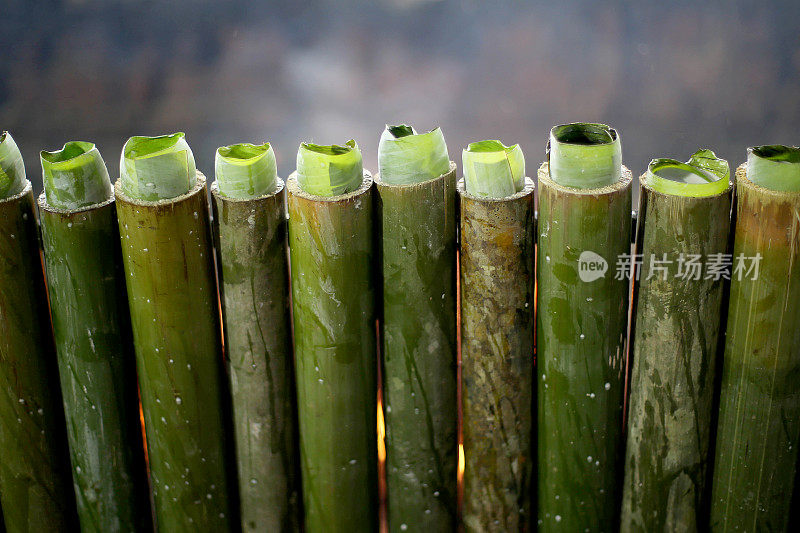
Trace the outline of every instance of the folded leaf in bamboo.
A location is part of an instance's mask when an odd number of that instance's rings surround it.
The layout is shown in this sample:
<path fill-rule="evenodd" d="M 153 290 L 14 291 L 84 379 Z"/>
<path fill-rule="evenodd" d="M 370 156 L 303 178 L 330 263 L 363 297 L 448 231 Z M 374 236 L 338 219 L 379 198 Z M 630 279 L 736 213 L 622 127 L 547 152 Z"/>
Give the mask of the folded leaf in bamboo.
<path fill-rule="evenodd" d="M 800 437 L 800 335 L 800 236 L 800 148 L 784 146 L 760 146 L 748 150 L 748 162 L 737 169 L 734 243 L 726 338 L 722 369 L 719 418 L 717 427 L 711 508 L 711 529 L 716 532 L 744 529 L 755 531 L 785 531 L 792 508 L 792 493 L 799 489 L 795 485 Z"/>
<path fill-rule="evenodd" d="M 307 194 L 330 197 L 346 194 L 359 189 L 362 184 L 361 176 L 362 162 L 362 156 L 359 148 L 354 140 L 349 140 L 343 145 L 319 145 L 311 143 L 302 143 L 298 151 L 296 178 L 300 186 Z"/>
<path fill-rule="evenodd" d="M 380 141 L 378 157 L 381 173 L 375 176 L 383 295 L 382 347 L 386 431 L 387 515 L 389 531 L 400 531 L 411 526 L 426 531 L 451 531 L 456 527 L 457 482 L 456 269 L 456 165 L 449 160 L 441 129 L 418 135 L 408 126 L 388 126 Z"/>
<path fill-rule="evenodd" d="M 634 295 L 633 364 L 629 410 L 621 525 L 621 531 L 702 531 L 706 529 L 708 491 L 706 482 L 715 376 L 715 361 L 720 334 L 724 286 L 724 276 L 709 275 L 702 265 L 728 252 L 732 190 L 727 162 L 708 150 L 700 150 L 686 163 L 668 159 L 654 159 L 641 179 L 637 250 L 643 260 Z"/>
<path fill-rule="evenodd" d="M 274 152 L 267 143 L 262 145 L 242 144 L 218 148 L 216 159 L 216 181 L 211 187 L 214 204 L 214 224 L 223 312 L 225 348 L 229 367 L 241 510 L 242 531 L 294 531 L 300 528 L 299 457 L 297 450 L 296 400 L 290 324 L 287 244 L 284 182 L 277 176 Z"/>
<path fill-rule="evenodd" d="M 339 533 L 377 530 L 377 371 L 373 231 L 372 178 L 362 168 L 360 154 L 333 147 L 310 148 L 306 145 L 300 148 L 297 172 L 287 179 L 296 372 L 303 491 L 306 531 Z M 330 174 L 319 173 L 318 168 L 328 169 Z M 314 151 L 314 156 L 305 157 L 305 151 Z M 351 151 L 358 152 L 353 142 Z"/>
<path fill-rule="evenodd" d="M 525 180 L 525 160 L 520 145 L 505 146 L 499 140 L 485 140 L 469 144 L 462 154 L 465 184 L 467 192 L 474 196 L 493 198 L 504 198 L 516 194 L 524 188 Z"/>
<path fill-rule="evenodd" d="M 20 153 L 10 134 L 5 132 L 0 135 L 0 496 L 5 527 L 10 531 L 66 531 L 77 527 L 77 522 L 62 404 L 37 235 L 37 223 L 31 186 L 26 176 Z"/>
<path fill-rule="evenodd" d="M 277 179 L 276 161 L 273 149 L 269 143 L 258 145 L 246 143 L 220 147 L 216 152 L 215 165 L 216 182 L 221 195 L 228 198 L 239 199 L 251 199 L 273 193 L 276 186 Z"/>
<path fill-rule="evenodd" d="M 80 141 L 66 143 L 62 150 L 40 153 L 45 191 L 38 200 L 42 229 L 46 274 L 66 418 L 79 519 L 83 530 L 142 531 L 152 526 L 139 417 L 135 363 L 130 334 L 130 323 L 113 192 L 105 164 L 94 144 Z"/>
<path fill-rule="evenodd" d="M 468 531 L 529 531 L 532 527 L 531 505 L 533 477 L 533 398 L 535 387 L 533 364 L 534 322 L 534 183 L 523 175 L 524 187 L 517 192 L 513 167 L 502 162 L 497 165 L 474 165 L 472 182 L 467 176 L 459 182 L 461 239 L 462 391 L 464 450 L 465 457 L 463 522 Z M 476 183 L 506 183 L 506 194 L 498 199 L 498 192 L 484 196 L 485 188 L 470 188 Z"/>
<path fill-rule="evenodd" d="M 543 529 L 560 527 L 572 531 L 616 529 L 620 509 L 622 424 L 629 284 L 624 258 L 630 259 L 631 211 L 631 173 L 621 165 L 620 136 L 610 127 L 596 124 L 571 124 L 552 128 L 548 161 L 539 168 L 537 363 L 538 385 L 538 519 Z"/>
<path fill-rule="evenodd" d="M 138 373 L 157 526 L 164 531 L 204 529 L 222 531 L 232 528 L 236 520 L 231 514 L 236 488 L 233 468 L 229 468 L 225 431 L 229 407 L 221 351 L 218 302 L 210 233 L 205 177 L 195 169 L 191 152 L 180 134 L 175 136 L 155 137 L 151 145 L 145 138 L 134 138 L 123 149 L 121 175 L 115 186 L 116 201 Z M 171 139 L 172 147 L 166 146 L 165 139 Z"/>

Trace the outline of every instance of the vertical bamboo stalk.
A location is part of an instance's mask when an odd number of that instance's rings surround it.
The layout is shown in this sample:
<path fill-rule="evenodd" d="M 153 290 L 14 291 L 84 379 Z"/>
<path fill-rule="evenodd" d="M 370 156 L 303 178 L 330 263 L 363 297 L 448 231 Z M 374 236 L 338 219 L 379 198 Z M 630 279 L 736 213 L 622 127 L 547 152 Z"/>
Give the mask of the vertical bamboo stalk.
<path fill-rule="evenodd" d="M 220 340 L 218 305 L 208 212 L 205 177 L 198 171 L 193 186 L 187 193 L 171 199 L 148 201 L 135 199 L 124 192 L 121 179 L 115 183 L 116 203 L 135 349 L 157 526 L 162 531 L 193 531 L 199 528 L 216 531 L 232 529 L 231 511 L 236 492 L 235 483 L 228 483 L 229 466 L 226 461 L 226 391 Z"/>
<path fill-rule="evenodd" d="M 455 200 L 456 166 L 451 161 L 449 172 L 434 179 L 412 184 L 396 185 L 382 181 L 379 174 L 375 176 L 383 286 L 382 346 L 383 350 L 387 464 L 387 517 L 390 531 L 400 531 L 410 526 L 428 531 L 452 531 L 456 524 L 457 446 L 456 344 L 456 204 Z"/>
<path fill-rule="evenodd" d="M 717 427 L 711 510 L 711 530 L 786 531 L 791 509 L 800 438 L 800 282 L 800 192 L 772 190 L 752 182 L 743 164 L 736 172 L 735 235 L 733 256 L 734 270 L 731 282 L 728 318 L 722 373 L 719 421 Z M 749 262 L 759 256 L 757 273 L 738 274 L 736 269 L 740 256 Z"/>
<path fill-rule="evenodd" d="M 226 355 L 229 363 L 241 509 L 241 524 L 244 531 L 296 531 L 300 528 L 299 471 L 296 437 L 296 401 L 290 324 L 287 245 L 284 182 L 278 178 L 275 192 L 251 198 L 231 198 L 220 193 L 217 183 L 211 185 L 214 202 L 214 229 L 216 237 L 224 323 Z"/>
<path fill-rule="evenodd" d="M 372 179 L 367 171 L 360 186 L 352 192 L 331 196 L 318 196 L 303 192 L 294 173 L 287 180 L 289 219 L 289 229 L 301 460 L 306 531 L 312 532 L 337 532 L 374 531 L 377 527 L 377 363 L 375 327 Z"/>
<path fill-rule="evenodd" d="M 87 208 L 72 210 L 61 210 L 49 205 L 43 193 L 39 200 L 47 278 L 70 447 L 73 473 L 81 528 L 88 531 L 142 531 L 152 526 L 139 418 L 134 355 L 131 344 L 129 315 L 120 247 L 120 241 L 113 196 L 106 201 Z"/>
<path fill-rule="evenodd" d="M 706 483 L 717 349 L 720 333 L 724 283 L 723 277 L 707 277 L 707 271 L 692 268 L 691 263 L 700 266 L 716 254 L 726 254 L 728 245 L 732 188 L 726 168 L 724 177 L 720 177 L 720 193 L 704 196 L 683 196 L 658 190 L 650 173 L 641 176 L 637 252 L 642 258 L 641 274 L 634 295 L 633 365 L 631 383 L 621 525 L 621 531 L 701 531 L 705 529 L 707 493 Z"/>
<path fill-rule="evenodd" d="M 31 185 L 23 176 L 24 184 L 21 192 L 0 200 L 0 496 L 5 526 L 10 531 L 66 531 L 77 526 L 63 411 L 37 235 L 38 231 Z"/>
<path fill-rule="evenodd" d="M 533 398 L 535 387 L 533 371 L 534 303 L 533 299 L 535 243 L 534 224 L 534 183 L 526 177 L 522 191 L 501 199 L 482 198 L 467 193 L 464 180 L 459 181 L 461 245 L 462 393 L 465 464 L 464 483 L 464 525 L 468 531 L 526 531 L 530 529 L 533 474 Z"/>
<path fill-rule="evenodd" d="M 541 529 L 561 528 L 572 531 L 612 531 L 618 522 L 621 481 L 622 408 L 623 404 L 629 280 L 614 273 L 617 258 L 630 253 L 631 217 L 631 173 L 623 167 L 619 178 L 610 184 L 593 188 L 577 188 L 560 184 L 551 178 L 548 162 L 539 168 L 539 200 L 537 277 L 538 285 L 537 342 L 538 401 L 538 520 Z"/>

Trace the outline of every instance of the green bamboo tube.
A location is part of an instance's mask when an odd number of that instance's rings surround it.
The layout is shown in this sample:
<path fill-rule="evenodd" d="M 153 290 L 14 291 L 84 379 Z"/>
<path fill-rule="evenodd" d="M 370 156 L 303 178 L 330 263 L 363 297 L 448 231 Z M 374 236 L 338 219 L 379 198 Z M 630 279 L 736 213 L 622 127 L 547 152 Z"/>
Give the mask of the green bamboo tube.
<path fill-rule="evenodd" d="M 319 196 L 305 192 L 295 172 L 287 180 L 296 372 L 304 510 L 306 531 L 332 533 L 376 530 L 378 510 L 377 489 L 377 365 L 375 325 L 372 179 L 367 171 L 361 172 L 361 157 L 350 166 L 361 174 L 360 186 L 351 191 L 329 196 Z M 351 177 L 345 177 L 340 183 L 352 184 Z"/>
<path fill-rule="evenodd" d="M 743 529 L 750 531 L 786 531 L 795 484 L 800 436 L 800 388 L 797 384 L 800 370 L 800 286 L 796 282 L 800 277 L 800 165 L 788 161 L 783 164 L 794 167 L 795 173 L 789 189 L 785 180 L 771 181 L 773 173 L 768 165 L 750 161 L 737 169 L 733 266 L 721 384 L 720 407 L 716 439 L 711 510 L 711 529 L 716 532 Z M 753 258 L 759 254 L 758 273 L 737 270 L 739 258 Z M 783 151 L 797 156 L 800 152 L 797 148 L 782 147 Z M 747 259 L 745 265 L 752 266 L 754 261 Z"/>
<path fill-rule="evenodd" d="M 622 414 L 624 389 L 629 280 L 615 274 L 617 258 L 630 253 L 631 217 L 631 173 L 623 167 L 617 168 L 620 158 L 616 153 L 608 153 L 608 146 L 617 142 L 616 132 L 605 127 L 612 134 L 611 141 L 593 141 L 590 136 L 582 138 L 573 130 L 564 142 L 551 133 L 550 160 L 556 160 L 560 166 L 556 174 L 545 162 L 539 169 L 537 360 L 538 386 L 538 526 L 544 530 L 560 528 L 571 531 L 608 531 L 616 529 L 619 517 L 621 485 Z M 561 143 L 578 144 L 590 152 L 586 159 L 593 164 L 605 160 L 606 172 L 600 171 L 602 165 L 587 166 L 587 187 L 580 189 L 581 157 L 565 166 L 564 158 L 558 155 Z M 568 153 L 575 154 L 574 145 Z"/>
<path fill-rule="evenodd" d="M 229 368 L 241 510 L 241 526 L 244 531 L 298 531 L 301 523 L 299 495 L 299 458 L 297 452 L 295 391 L 289 305 L 288 266 L 284 183 L 275 174 L 274 155 L 269 158 L 267 150 L 250 150 L 246 144 L 218 149 L 215 183 L 211 187 L 214 210 L 214 228 L 220 277 L 226 352 Z M 266 172 L 257 172 L 265 157 L 272 160 Z M 266 178 L 262 180 L 238 179 L 247 175 Z"/>
<path fill-rule="evenodd" d="M 524 178 L 524 189 L 503 198 L 480 197 L 468 192 L 469 183 L 462 179 L 457 186 L 460 197 L 462 395 L 464 452 L 465 456 L 463 521 L 467 531 L 484 532 L 526 531 L 531 529 L 531 505 L 533 478 L 533 399 L 535 387 L 533 368 L 534 322 L 534 258 L 535 254 L 534 185 L 532 179 Z"/>
<path fill-rule="evenodd" d="M 61 151 L 41 153 L 45 191 L 38 200 L 42 228 L 45 263 L 71 459 L 79 519 L 83 531 L 142 531 L 152 527 L 139 417 L 135 364 L 130 335 L 130 324 L 114 198 L 105 163 L 93 143 L 66 143 Z"/>
<path fill-rule="evenodd" d="M 58 532 L 77 527 L 77 522 L 59 385 L 39 249 L 33 196 L 30 183 L 26 178 L 19 151 L 9 133 L 3 133 L 0 138 L 0 184 L 5 183 L 0 200 L 0 489 L 4 525 L 9 532 L 26 531 Z"/>
<path fill-rule="evenodd" d="M 228 483 L 225 428 L 227 402 L 220 340 L 219 317 L 206 192 L 205 177 L 196 171 L 190 154 L 176 155 L 188 149 L 175 142 L 176 152 L 168 152 L 165 158 L 173 163 L 152 161 L 138 168 L 135 160 L 130 166 L 124 163 L 115 191 L 142 407 L 144 416 L 150 474 L 157 528 L 164 531 L 228 530 L 233 528 L 230 502 L 236 495 L 235 481 Z M 174 193 L 188 171 L 194 176 L 194 186 L 184 194 L 170 199 L 143 200 L 125 193 L 131 190 L 140 196 L 161 197 Z M 123 147 L 123 159 L 147 156 L 147 145 L 136 140 L 137 155 Z M 151 174 L 151 164 L 159 169 L 159 174 Z"/>
<path fill-rule="evenodd" d="M 387 517 L 389 531 L 402 531 L 411 528 L 427 531 L 453 531 L 457 522 L 457 464 L 458 460 L 456 346 L 456 166 L 450 160 L 439 128 L 428 133 L 387 138 L 385 133 L 379 148 L 379 162 L 382 172 L 375 176 L 382 275 L 382 343 L 386 445 Z M 440 141 L 431 147 L 426 141 L 432 137 Z"/>
<path fill-rule="evenodd" d="M 687 163 L 662 159 L 651 162 L 646 174 L 641 176 L 637 253 L 642 255 L 642 265 L 634 296 L 633 365 L 630 396 L 621 524 L 621 531 L 704 531 L 707 514 L 709 442 L 715 379 L 715 361 L 720 333 L 725 279 L 721 277 L 707 277 L 701 266 L 716 254 L 728 252 L 732 190 L 727 162 L 716 158 L 712 151 L 701 150 Z"/>

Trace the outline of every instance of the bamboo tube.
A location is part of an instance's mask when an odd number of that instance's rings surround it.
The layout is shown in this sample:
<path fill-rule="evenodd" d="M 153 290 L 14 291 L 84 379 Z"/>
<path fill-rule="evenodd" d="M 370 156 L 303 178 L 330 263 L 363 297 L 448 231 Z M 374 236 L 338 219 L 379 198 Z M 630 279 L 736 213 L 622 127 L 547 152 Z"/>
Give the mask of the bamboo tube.
<path fill-rule="evenodd" d="M 232 530 L 231 510 L 236 491 L 235 480 L 229 484 L 225 434 L 227 404 L 221 353 L 217 298 L 208 214 L 205 177 L 196 170 L 191 152 L 176 142 L 163 160 L 149 153 L 141 138 L 134 138 L 138 153 L 124 147 L 122 175 L 115 185 L 116 202 L 138 374 L 157 527 L 162 531 Z M 184 194 L 168 199 L 186 179 L 182 175 L 190 171 L 194 186 Z M 137 157 L 148 157 L 153 160 L 139 167 Z M 141 196 L 160 199 L 142 201 Z"/>
<path fill-rule="evenodd" d="M 359 187 L 349 190 L 353 183 L 350 177 L 342 178 L 345 192 L 326 196 L 311 195 L 302 188 L 305 178 L 294 172 L 287 180 L 292 291 L 302 476 L 306 531 L 329 533 L 377 530 L 377 362 L 375 328 L 372 180 L 368 172 L 361 170 L 361 157 L 350 164 L 362 177 Z"/>
<path fill-rule="evenodd" d="M 81 527 L 85 531 L 142 531 L 152 527 L 139 418 L 135 365 L 130 334 L 130 323 L 113 193 L 105 164 L 93 143 L 72 142 L 55 152 L 41 152 L 45 191 L 38 200 L 42 229 L 47 279 L 70 448 L 73 478 Z"/>
<path fill-rule="evenodd" d="M 686 164 L 671 160 L 654 160 L 640 180 L 640 198 L 637 253 L 642 255 L 642 269 L 634 294 L 633 364 L 629 410 L 621 525 L 621 531 L 705 531 L 707 495 L 706 482 L 715 376 L 715 361 L 721 326 L 721 317 L 725 279 L 721 276 L 707 276 L 702 263 L 727 253 L 732 193 L 727 162 L 716 158 L 712 151 L 701 150 Z"/>
<path fill-rule="evenodd" d="M 10 532 L 25 531 L 58 532 L 77 527 L 61 398 L 38 244 L 37 225 L 31 184 L 26 178 L 21 156 L 9 133 L 0 134 L 0 183 L 5 183 L 0 198 L 0 500 L 5 528 Z"/>
<path fill-rule="evenodd" d="M 721 384 L 719 421 L 717 427 L 711 510 L 711 529 L 716 532 L 743 529 L 750 531 L 786 531 L 795 484 L 800 434 L 800 335 L 800 233 L 800 164 L 786 161 L 785 165 L 794 167 L 793 189 L 785 181 L 771 182 L 771 176 L 781 177 L 784 171 L 773 174 L 769 166 L 751 162 L 736 169 L 735 229 L 732 276 Z M 787 153 L 800 154 L 797 148 L 780 147 Z M 750 157 L 758 157 L 760 147 L 751 150 Z M 757 272 L 748 270 L 757 265 Z M 737 271 L 742 263 L 747 267 Z"/>
<path fill-rule="evenodd" d="M 216 181 L 211 187 L 214 210 L 214 228 L 220 277 L 226 352 L 229 367 L 241 510 L 241 526 L 244 531 L 296 531 L 301 527 L 294 372 L 290 324 L 285 199 L 284 184 L 275 173 L 274 157 L 268 144 L 251 150 L 246 144 L 220 148 L 217 154 Z M 264 177 L 254 181 L 244 176 Z"/>
<path fill-rule="evenodd" d="M 534 224 L 534 185 L 531 179 L 523 177 L 524 188 L 503 198 L 480 197 L 468 191 L 470 182 L 459 180 L 461 249 L 462 384 L 463 426 L 465 460 L 463 521 L 467 531 L 526 531 L 530 529 L 533 474 L 533 398 L 535 387 L 533 375 L 534 311 L 533 297 L 535 244 Z"/>
<path fill-rule="evenodd" d="M 557 174 L 545 162 L 539 170 L 537 362 L 538 380 L 538 520 L 541 529 L 561 528 L 572 531 L 616 530 L 620 509 L 622 423 L 629 279 L 618 279 L 613 270 L 618 258 L 630 253 L 631 217 L 631 173 L 619 164 L 622 156 L 607 147 L 618 144 L 616 132 L 606 126 L 590 125 L 606 133 L 609 140 L 597 141 L 573 128 L 565 138 L 559 138 L 560 125 L 551 132 L 550 160 L 557 162 Z M 582 160 L 574 146 L 587 148 L 586 188 L 579 188 Z M 560 151 L 567 144 L 572 163 Z"/>
<path fill-rule="evenodd" d="M 456 294 L 456 165 L 450 160 L 439 128 L 428 133 L 388 138 L 382 137 L 378 158 L 382 173 L 375 176 L 382 275 L 382 345 L 386 434 L 387 519 L 389 531 L 401 531 L 411 527 L 426 531 L 453 531 L 457 522 L 457 457 Z M 431 135 L 442 138 L 437 146 L 424 146 Z M 401 145 L 403 152 L 395 153 L 393 145 Z M 430 160 L 437 164 L 425 169 Z"/>

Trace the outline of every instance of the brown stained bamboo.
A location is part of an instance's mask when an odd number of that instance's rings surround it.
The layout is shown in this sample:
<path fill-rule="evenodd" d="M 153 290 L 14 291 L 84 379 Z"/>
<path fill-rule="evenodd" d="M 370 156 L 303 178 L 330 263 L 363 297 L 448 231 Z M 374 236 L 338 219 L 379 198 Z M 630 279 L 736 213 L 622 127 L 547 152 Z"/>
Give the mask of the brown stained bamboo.
<path fill-rule="evenodd" d="M 459 181 L 461 239 L 462 393 L 465 465 L 464 482 L 464 524 L 467 531 L 520 532 L 532 529 L 533 447 L 533 417 L 535 386 L 533 363 L 534 321 L 534 260 L 535 254 L 534 183 L 526 177 L 524 189 L 503 199 L 479 198 L 466 192 L 464 180 Z"/>

